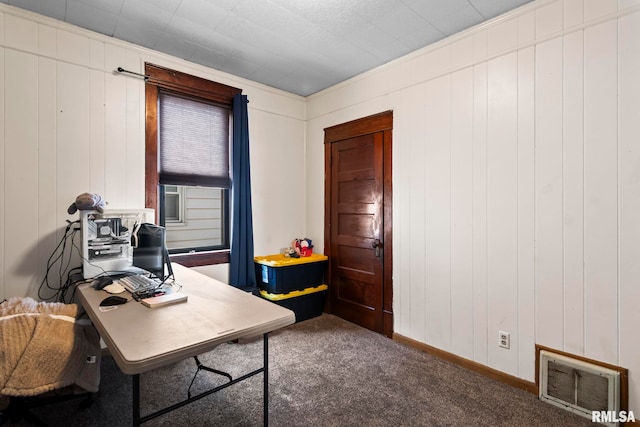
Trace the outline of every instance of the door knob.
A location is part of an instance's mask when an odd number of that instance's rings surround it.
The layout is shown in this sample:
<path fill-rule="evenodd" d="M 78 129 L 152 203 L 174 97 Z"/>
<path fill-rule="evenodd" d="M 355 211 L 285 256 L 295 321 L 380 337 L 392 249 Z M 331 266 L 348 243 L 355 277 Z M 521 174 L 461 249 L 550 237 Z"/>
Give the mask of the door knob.
<path fill-rule="evenodd" d="M 372 248 L 376 249 L 375 250 L 375 256 L 378 257 L 380 256 L 380 249 L 382 246 L 382 244 L 380 240 L 379 239 L 375 239 L 372 243 Z"/>

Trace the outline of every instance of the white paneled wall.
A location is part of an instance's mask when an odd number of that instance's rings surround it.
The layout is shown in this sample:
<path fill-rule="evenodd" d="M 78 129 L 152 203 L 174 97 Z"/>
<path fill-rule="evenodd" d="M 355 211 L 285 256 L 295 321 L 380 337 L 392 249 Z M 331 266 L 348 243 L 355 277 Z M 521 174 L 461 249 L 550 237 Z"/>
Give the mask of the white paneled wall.
<path fill-rule="evenodd" d="M 640 25 L 640 12 L 620 19 L 618 37 L 619 71 L 618 80 L 619 93 L 618 103 L 619 113 L 618 122 L 619 196 L 619 207 L 618 226 L 621 231 L 619 235 L 618 317 L 619 333 L 619 363 L 623 366 L 635 366 L 634 381 L 635 403 L 640 393 L 637 377 L 639 353 L 637 335 L 640 322 L 640 310 L 635 302 L 640 301 L 640 196 L 640 85 L 638 80 L 640 75 L 640 36 L 638 32 Z"/>
<path fill-rule="evenodd" d="M 563 36 L 562 125 L 562 137 L 563 203 L 562 207 L 563 275 L 563 311 L 564 315 L 563 332 L 564 347 L 569 353 L 583 354 L 585 332 L 583 327 L 584 317 L 584 205 L 584 118 L 583 110 L 584 98 L 583 47 L 583 31 L 577 31 Z"/>
<path fill-rule="evenodd" d="M 249 107 L 254 209 L 255 249 L 258 254 L 276 253 L 293 238 L 305 235 L 305 173 L 293 176 L 289 165 L 304 165 L 305 100 L 300 97 L 77 28 L 64 23 L 0 4 L 0 178 L 0 299 L 15 296 L 36 296 L 49 257 L 62 237 L 67 220 L 77 220 L 77 215 L 69 216 L 66 211 L 77 195 L 84 192 L 93 192 L 103 195 L 111 208 L 143 208 L 145 201 L 144 162 L 145 103 L 144 84 L 141 79 L 113 72 L 120 66 L 140 74 L 146 61 L 196 75 L 243 89 L 250 102 Z M 58 264 L 50 278 L 54 286 L 58 286 Z M 217 278 L 227 278 L 226 271 L 214 271 Z M 80 265 L 77 254 L 70 265 Z M 320 236 L 308 236 L 318 241 Z"/>
<path fill-rule="evenodd" d="M 595 358 L 613 363 L 617 362 L 619 339 L 617 335 L 618 323 L 618 188 L 618 158 L 617 123 L 618 117 L 617 94 L 617 21 L 607 21 L 584 30 L 584 237 L 584 245 L 585 337 L 585 352 Z"/>
<path fill-rule="evenodd" d="M 472 296 L 473 306 L 473 360 L 483 364 L 488 364 L 488 323 L 487 240 L 487 98 L 487 63 L 480 63 L 473 66 L 474 80 L 473 92 L 474 102 L 474 112 L 472 124 L 472 151 L 473 157 L 472 172 L 473 180 L 472 211 L 473 217 L 471 238 L 473 243 L 472 261 L 473 267 L 472 284 L 473 292 Z M 477 41 L 478 51 L 486 47 L 486 37 L 473 37 Z"/>
<path fill-rule="evenodd" d="M 535 324 L 531 320 L 535 315 L 535 305 L 531 303 L 535 298 L 535 265 L 534 261 L 535 217 L 535 196 L 533 190 L 535 183 L 535 122 L 534 117 L 535 101 L 534 72 L 535 52 L 533 47 L 528 47 L 518 51 L 518 121 L 517 125 L 518 155 L 518 208 L 518 241 L 517 290 L 518 306 L 517 315 L 518 329 L 517 329 L 518 370 L 519 376 L 532 377 L 534 373 L 534 354 L 529 351 L 535 344 Z"/>
<path fill-rule="evenodd" d="M 0 5 L 0 243 L 0 297 L 36 294 L 48 257 L 59 240 L 67 219 L 66 209 L 78 193 L 89 191 L 103 194 L 113 208 L 144 207 L 144 85 L 139 79 L 113 74 L 118 65 L 140 73 L 145 60 L 245 89 L 249 99 L 256 254 L 273 253 L 294 237 L 308 236 L 322 252 L 324 229 L 323 128 L 387 110 L 394 110 L 393 188 L 394 332 L 533 382 L 535 343 L 630 368 L 630 409 L 640 413 L 640 342 L 635 331 L 640 321 L 640 196 L 640 0 L 538 0 L 513 12 L 304 99 L 35 15 Z M 511 350 L 497 347 L 497 330 L 511 332 Z"/>
<path fill-rule="evenodd" d="M 563 288 L 562 284 L 563 260 L 563 188 L 562 89 L 562 38 L 555 38 L 536 46 L 535 57 L 535 151 L 534 155 L 535 169 L 535 187 L 534 194 L 535 264 L 534 273 L 536 288 L 536 314 L 540 327 L 536 335 L 536 341 L 554 348 L 563 348 Z"/>
<path fill-rule="evenodd" d="M 479 28 L 472 29 L 308 98 L 308 127 L 316 130 L 384 110 L 394 111 L 393 164 L 394 332 L 530 381 L 535 381 L 535 343 L 629 368 L 630 372 L 630 408 L 640 413 L 640 343 L 633 328 L 640 322 L 640 221 L 640 1 L 548 0 L 534 2 Z M 498 348 L 497 330 L 511 332 L 511 349 Z M 323 144 L 321 131 L 308 133 L 308 147 Z M 308 219 L 309 232 L 321 232 L 322 222 Z M 307 162 L 323 162 L 308 156 Z"/>
<path fill-rule="evenodd" d="M 440 141 L 450 141 L 451 123 L 451 78 L 449 74 L 440 78 L 429 81 L 425 88 L 425 98 L 426 108 L 423 115 L 427 119 L 424 137 L 425 145 L 424 158 L 417 160 L 423 162 L 420 169 L 423 173 L 425 208 L 423 234 L 419 235 L 425 245 L 425 281 L 434 285 L 425 288 L 425 295 L 423 312 L 426 318 L 426 341 L 440 348 L 450 348 L 451 344 L 451 193 L 451 144 L 440 144 Z"/>
<path fill-rule="evenodd" d="M 450 282 L 451 314 L 450 336 L 452 352 L 472 360 L 474 351 L 473 344 L 473 243 L 472 235 L 473 223 L 473 126 L 468 125 L 473 123 L 473 68 L 466 68 L 451 75 L 451 124 L 450 170 L 451 188 L 450 197 L 451 215 Z M 465 54 L 459 53 L 460 56 L 472 56 L 472 52 Z"/>
<path fill-rule="evenodd" d="M 487 91 L 487 179 L 487 278 L 488 285 L 487 298 L 489 343 L 488 350 L 488 362 L 490 366 L 502 366 L 502 369 L 511 374 L 517 374 L 517 359 L 493 345 L 498 330 L 511 332 L 517 328 L 517 312 L 518 218 L 517 214 L 518 200 L 517 186 L 518 182 L 517 117 L 517 81 L 518 60 L 516 52 L 494 58 L 488 62 Z M 513 334 L 510 341 L 515 348 L 519 339 Z M 514 26 L 504 26 L 514 31 Z"/>

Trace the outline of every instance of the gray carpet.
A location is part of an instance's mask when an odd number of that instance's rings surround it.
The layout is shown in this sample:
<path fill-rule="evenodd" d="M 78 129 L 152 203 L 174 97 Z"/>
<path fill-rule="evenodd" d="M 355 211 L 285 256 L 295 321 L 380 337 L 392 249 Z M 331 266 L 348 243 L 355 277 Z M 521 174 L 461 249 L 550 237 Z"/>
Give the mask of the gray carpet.
<path fill-rule="evenodd" d="M 539 401 L 536 396 L 495 381 L 364 329 L 331 315 L 323 315 L 271 333 L 269 342 L 270 426 L 442 426 L 465 425 L 482 426 L 595 426 L 591 421 Z M 262 426 L 262 373 L 145 424 L 151 426 Z M 61 403 L 33 411 L 50 426 L 125 426 L 131 424 L 131 378 L 119 371 L 110 357 L 104 357 L 102 365 L 101 387 L 90 408 L 80 408 L 77 401 Z M 142 415 L 186 398 L 186 391 L 195 371 L 195 361 L 190 359 L 183 362 L 141 375 L 142 405 Z M 262 366 L 262 338 L 223 345 L 200 357 L 202 364 L 231 373 L 235 377 Z M 194 382 L 192 395 L 224 381 L 221 377 L 201 371 Z M 20 427 L 30 425 L 21 421 L 13 425 Z"/>

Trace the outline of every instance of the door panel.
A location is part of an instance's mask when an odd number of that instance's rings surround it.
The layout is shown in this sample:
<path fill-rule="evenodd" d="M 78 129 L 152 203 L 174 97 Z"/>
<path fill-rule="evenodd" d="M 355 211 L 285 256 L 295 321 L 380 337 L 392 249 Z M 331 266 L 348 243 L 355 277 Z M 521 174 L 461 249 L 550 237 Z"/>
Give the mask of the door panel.
<path fill-rule="evenodd" d="M 382 232 L 382 160 L 382 150 L 383 134 L 379 132 L 332 143 L 332 218 L 331 253 L 335 255 L 331 264 L 332 307 L 335 313 L 339 316 L 373 330 L 382 331 L 383 262 L 382 253 L 377 256 L 373 243 L 375 239 L 380 239 Z"/>
<path fill-rule="evenodd" d="M 327 283 L 329 287 L 328 311 L 362 326 L 391 337 L 393 332 L 392 293 L 392 235 L 391 148 L 392 112 L 385 112 L 325 129 L 325 253 L 329 258 Z"/>

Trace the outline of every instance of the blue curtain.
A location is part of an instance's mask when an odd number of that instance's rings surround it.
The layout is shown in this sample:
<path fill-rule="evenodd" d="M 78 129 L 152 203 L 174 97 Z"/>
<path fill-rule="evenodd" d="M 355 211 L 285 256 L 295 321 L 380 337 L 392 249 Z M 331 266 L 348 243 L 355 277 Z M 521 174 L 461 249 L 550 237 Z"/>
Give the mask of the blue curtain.
<path fill-rule="evenodd" d="M 232 172 L 233 176 L 231 194 L 231 233 L 229 281 L 232 286 L 255 292 L 256 282 L 254 262 L 254 249 L 252 215 L 250 164 L 248 120 L 247 106 L 248 100 L 246 95 L 236 94 L 233 101 L 233 130 L 232 153 Z"/>

